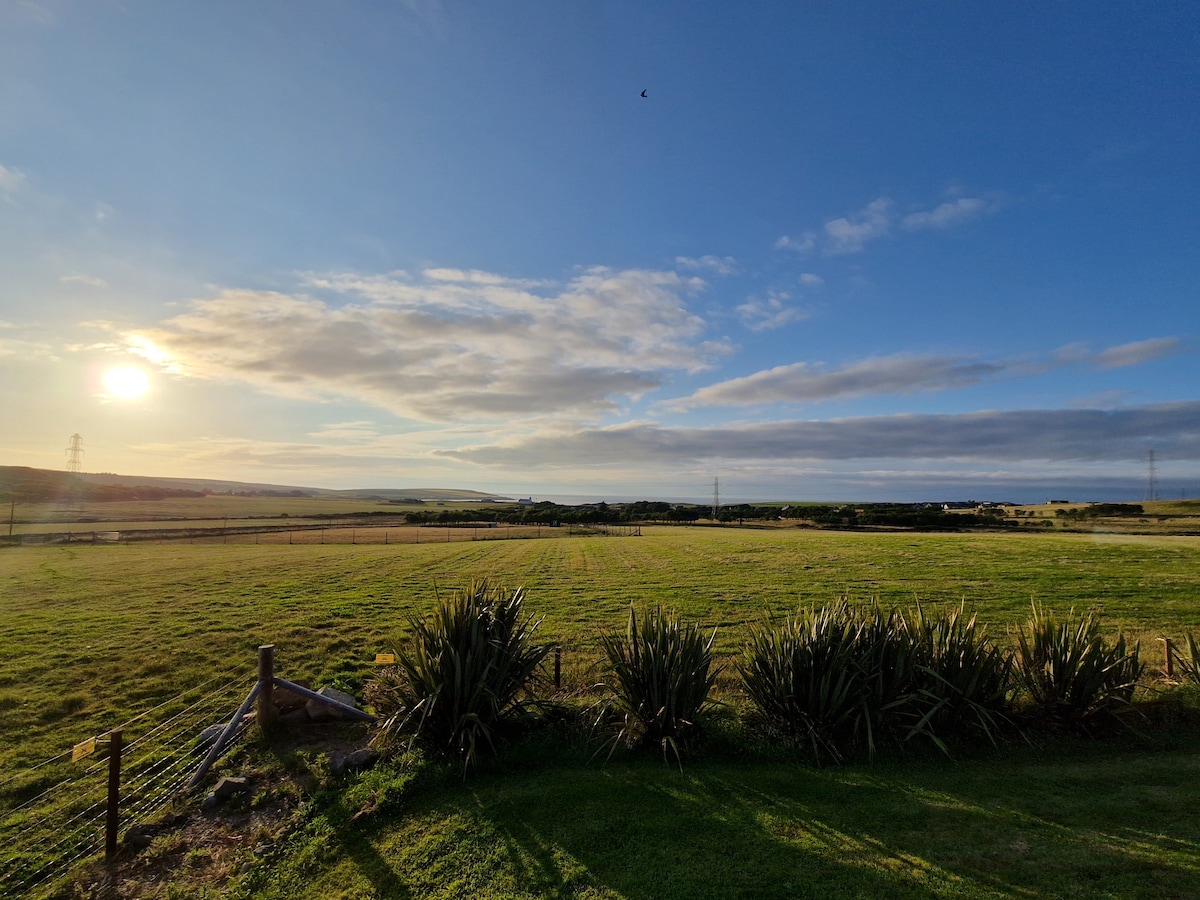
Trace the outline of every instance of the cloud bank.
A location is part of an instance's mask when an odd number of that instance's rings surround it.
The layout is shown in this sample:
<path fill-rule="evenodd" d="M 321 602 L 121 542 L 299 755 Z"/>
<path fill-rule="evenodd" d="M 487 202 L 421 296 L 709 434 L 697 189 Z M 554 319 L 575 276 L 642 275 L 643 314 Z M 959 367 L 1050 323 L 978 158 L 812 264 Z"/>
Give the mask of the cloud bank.
<path fill-rule="evenodd" d="M 127 347 L 183 375 L 229 382 L 243 382 L 280 395 L 307 399 L 350 398 L 414 419 L 437 422 L 562 415 L 593 416 L 608 412 L 660 385 L 668 371 L 698 372 L 730 350 L 724 342 L 704 342 L 705 321 L 688 310 L 687 299 L 706 288 L 704 280 L 668 271 L 589 269 L 558 288 L 477 271 L 430 269 L 413 279 L 404 273 L 308 275 L 303 294 L 227 289 L 214 298 L 194 301 L 188 313 L 125 335 Z"/>
<path fill-rule="evenodd" d="M 1200 400 L 1111 410 L 1041 410 L 983 411 L 965 414 L 883 416 L 828 420 L 783 421 L 704 428 L 667 427 L 644 423 L 525 438 L 484 446 L 441 451 L 436 454 L 484 465 L 536 469 L 585 466 L 619 466 L 629 469 L 642 465 L 668 467 L 733 460 L 739 463 L 871 460 L 944 460 L 999 464 L 1026 461 L 1053 462 L 1141 461 L 1152 447 L 1161 459 L 1193 459 L 1200 455 Z"/>
<path fill-rule="evenodd" d="M 812 403 L 856 397 L 910 394 L 963 388 L 1006 377 L 1028 377 L 1068 365 L 1086 363 L 1104 369 L 1138 365 L 1181 352 L 1184 344 L 1178 337 L 1145 340 L 1108 348 L 1093 354 L 1078 344 L 1065 348 L 1045 359 L 1025 358 L 993 361 L 961 356 L 921 356 L 902 354 L 871 358 L 833 369 L 819 363 L 795 362 L 706 386 L 688 396 L 665 405 L 674 412 L 713 406 L 750 406 L 774 403 Z"/>

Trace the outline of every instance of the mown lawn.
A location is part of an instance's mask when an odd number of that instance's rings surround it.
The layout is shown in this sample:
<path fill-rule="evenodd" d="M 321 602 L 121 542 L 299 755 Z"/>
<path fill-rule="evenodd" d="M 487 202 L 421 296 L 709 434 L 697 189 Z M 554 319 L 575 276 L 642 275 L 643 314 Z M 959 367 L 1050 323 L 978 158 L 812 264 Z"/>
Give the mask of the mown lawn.
<path fill-rule="evenodd" d="M 1047 534 L 856 534 L 789 529 L 647 528 L 641 538 L 592 537 L 446 544 L 283 546 L 170 544 L 0 549 L 0 768 L 32 764 L 219 673 L 250 674 L 258 644 L 276 643 L 281 675 L 354 688 L 370 673 L 373 658 L 402 633 L 407 614 L 427 611 L 437 595 L 483 575 L 511 587 L 525 585 L 530 609 L 545 618 L 542 634 L 566 648 L 568 669 L 582 670 L 598 656 L 595 640 L 601 631 L 621 627 L 629 604 L 659 603 L 718 629 L 717 647 L 725 654 L 739 650 L 747 621 L 847 595 L 853 601 L 967 603 L 998 633 L 1027 616 L 1032 598 L 1052 608 L 1098 608 L 1109 626 L 1140 638 L 1151 665 L 1163 658 L 1159 638 L 1200 630 L 1200 537 L 1158 538 Z"/>
<path fill-rule="evenodd" d="M 347 823 L 348 808 L 318 814 L 269 865 L 229 887 L 235 896 L 338 898 L 650 898 L 1195 897 L 1200 891 L 1200 823 L 1193 814 L 1200 799 L 1200 757 L 1194 753 L 1092 752 L 1052 761 L 1029 749 L 966 763 L 920 762 L 820 770 L 788 763 L 700 762 L 679 770 L 654 760 L 497 772 L 417 790 L 364 823 Z"/>
<path fill-rule="evenodd" d="M 410 545 L 148 545 L 0 549 L 0 786 L 11 776 L 210 678 L 251 676 L 258 644 L 275 643 L 279 675 L 356 690 L 370 675 L 374 656 L 402 634 L 406 616 L 428 611 L 437 596 L 480 576 L 527 589 L 529 609 L 545 618 L 542 635 L 566 648 L 568 678 L 585 683 L 601 631 L 621 627 L 629 604 L 661 604 L 716 628 L 721 653 L 737 653 L 748 621 L 848 595 L 852 601 L 966 603 L 1000 635 L 1027 616 L 1032 598 L 1055 609 L 1098 608 L 1109 627 L 1139 637 L 1152 664 L 1163 659 L 1159 637 L 1200 630 L 1200 538 L 1060 534 L 856 534 L 804 529 L 646 528 L 642 538 L 598 537 Z M 557 751 L 509 759 L 513 771 L 486 770 L 463 785 L 454 777 L 400 792 L 400 801 L 351 825 L 352 808 L 316 806 L 304 831 L 231 890 L 254 896 L 372 897 L 1019 896 L 1200 896 L 1199 756 L 1175 746 L 1171 752 L 1123 745 L 1044 752 L 1035 748 L 952 764 L 943 760 L 821 770 L 727 752 L 678 769 L 624 758 L 605 768 Z"/>

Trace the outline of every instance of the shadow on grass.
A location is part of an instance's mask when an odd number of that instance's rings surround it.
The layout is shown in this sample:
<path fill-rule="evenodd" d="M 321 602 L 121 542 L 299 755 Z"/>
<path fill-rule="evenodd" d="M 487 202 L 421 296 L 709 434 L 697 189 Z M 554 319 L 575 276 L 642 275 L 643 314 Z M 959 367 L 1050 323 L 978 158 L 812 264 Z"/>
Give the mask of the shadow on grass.
<path fill-rule="evenodd" d="M 434 779 L 355 824 L 343 812 L 325 840 L 324 859 L 303 878 L 287 879 L 289 897 L 513 897 L 650 898 L 1051 897 L 1200 897 L 1200 757 L 1193 753 L 1094 752 L 1049 760 L 1027 750 L 1011 757 L 951 764 L 941 761 L 820 770 L 786 763 L 703 762 L 679 770 L 651 760 L 622 760 L 605 767 L 550 763 L 491 769 L 462 784 L 455 778 Z"/>
<path fill-rule="evenodd" d="M 505 841 L 508 867 L 532 894 L 570 896 L 586 883 L 631 898 L 691 897 L 1036 896 L 1191 897 L 1200 892 L 1200 847 L 1195 820 L 1197 760 L 1184 756 L 1142 766 L 1139 760 L 1044 767 L 1031 773 L 1023 766 L 906 769 L 900 772 L 705 765 L 683 773 L 644 767 L 588 773 L 558 773 L 518 784 L 495 783 L 470 789 L 477 811 Z M 1191 770 L 1187 788 L 1175 779 Z M 1054 790 L 1073 774 L 1076 783 Z"/>

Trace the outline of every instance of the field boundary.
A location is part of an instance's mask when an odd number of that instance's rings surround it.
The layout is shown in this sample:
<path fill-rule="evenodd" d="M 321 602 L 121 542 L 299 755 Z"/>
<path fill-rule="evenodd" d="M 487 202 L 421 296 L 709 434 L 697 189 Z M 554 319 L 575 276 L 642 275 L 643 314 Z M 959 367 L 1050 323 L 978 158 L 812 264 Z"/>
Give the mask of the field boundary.
<path fill-rule="evenodd" d="M 224 527 L 190 527 L 44 532 L 31 532 L 5 537 L 3 544 L 15 546 L 39 546 L 77 543 L 96 544 L 118 544 L 177 541 L 231 544 L 419 544 L 473 541 L 519 540 L 588 536 L 642 536 L 641 524 L 541 524 L 457 523 L 445 525 L 420 525 L 336 523 L 332 524 L 243 525 Z"/>
<path fill-rule="evenodd" d="M 210 730 L 226 716 L 251 678 L 225 674 L 179 693 L 106 732 L 78 742 L 72 749 L 7 775 L 0 782 L 0 845 L 5 849 L 0 861 L 0 898 L 27 897 L 50 891 L 69 877 L 80 864 L 104 852 L 109 859 L 116 853 L 118 833 L 163 811 L 186 788 L 200 764 L 199 754 L 214 746 L 223 754 L 238 744 L 247 731 L 247 721 L 234 727 L 221 747 Z"/>

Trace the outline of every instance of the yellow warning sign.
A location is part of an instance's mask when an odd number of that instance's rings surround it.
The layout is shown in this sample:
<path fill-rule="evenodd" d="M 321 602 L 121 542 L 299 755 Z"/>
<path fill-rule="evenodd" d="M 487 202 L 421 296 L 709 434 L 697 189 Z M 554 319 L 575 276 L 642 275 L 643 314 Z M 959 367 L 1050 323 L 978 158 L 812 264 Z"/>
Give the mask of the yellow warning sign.
<path fill-rule="evenodd" d="M 377 653 L 375 659 L 375 664 L 380 665 L 391 665 L 395 663 L 395 654 L 391 653 Z"/>
<path fill-rule="evenodd" d="M 75 745 L 72 751 L 72 762 L 76 762 L 94 753 L 96 749 L 96 738 L 92 737 Z"/>

